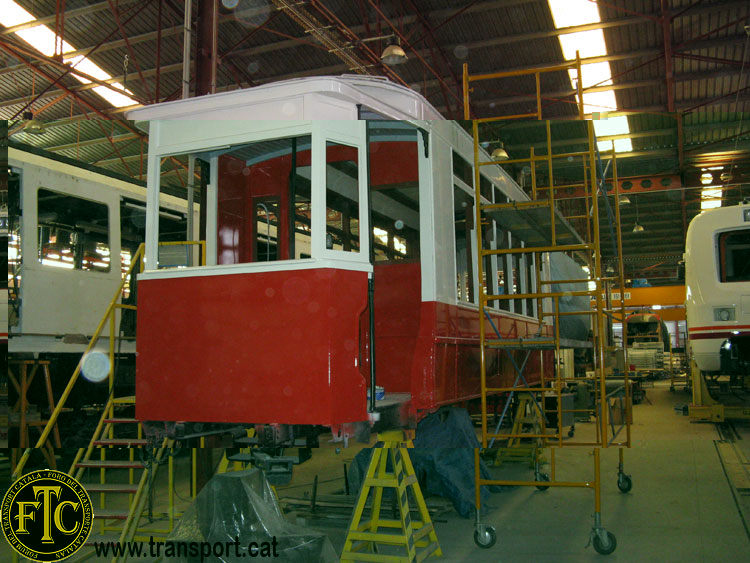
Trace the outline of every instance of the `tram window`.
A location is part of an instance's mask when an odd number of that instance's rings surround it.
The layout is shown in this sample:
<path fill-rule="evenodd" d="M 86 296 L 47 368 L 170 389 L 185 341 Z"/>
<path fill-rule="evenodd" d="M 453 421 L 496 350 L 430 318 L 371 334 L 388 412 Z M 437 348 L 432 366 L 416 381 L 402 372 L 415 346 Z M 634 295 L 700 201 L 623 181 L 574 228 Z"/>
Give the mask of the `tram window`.
<path fill-rule="evenodd" d="M 415 261 L 420 257 L 419 213 L 419 149 L 417 133 L 413 126 L 402 122 L 368 122 L 369 183 L 371 195 L 374 260 L 378 262 Z"/>
<path fill-rule="evenodd" d="M 514 294 L 520 293 L 520 288 L 522 272 L 521 255 L 517 254 L 511 254 L 511 269 L 512 267 L 511 282 L 512 288 L 511 293 Z M 517 299 L 511 299 L 511 310 L 516 313 L 522 313 L 522 302 Z M 511 246 L 514 248 L 520 248 L 520 241 L 516 242 L 516 237 L 511 237 Z"/>
<path fill-rule="evenodd" d="M 218 188 L 217 261 L 220 265 L 310 258 L 311 251 L 311 135 L 265 140 L 233 146 L 218 157 Z M 201 178 L 209 178 L 209 166 L 200 161 L 202 170 Z M 205 154 L 202 158 L 208 159 L 213 155 Z"/>
<path fill-rule="evenodd" d="M 497 255 L 496 288 L 497 294 L 505 294 L 509 293 L 506 281 L 510 279 L 510 257 L 507 255 Z M 495 243 L 497 249 L 505 249 L 509 248 L 510 232 L 503 229 L 499 224 L 495 223 Z M 494 189 L 494 203 L 508 203 L 508 198 L 496 186 Z M 497 305 L 501 310 L 510 311 L 512 303 L 508 300 L 499 300 Z"/>
<path fill-rule="evenodd" d="M 110 272 L 109 219 L 108 208 L 105 204 L 41 188 L 38 192 L 38 259 L 41 264 L 59 268 L 103 272 Z"/>
<path fill-rule="evenodd" d="M 474 180 L 473 165 L 462 157 L 454 150 L 452 154 L 453 174 L 456 177 L 468 186 L 474 186 Z"/>
<path fill-rule="evenodd" d="M 475 303 L 474 288 L 474 277 L 472 259 L 472 241 L 474 226 L 474 197 L 457 185 L 454 185 L 454 218 L 456 259 L 457 297 L 458 301 Z"/>
<path fill-rule="evenodd" d="M 722 233 L 719 237 L 721 282 L 735 282 L 750 281 L 750 229 L 746 229 L 727 233 Z"/>
<path fill-rule="evenodd" d="M 527 278 L 526 293 L 536 293 L 536 283 L 535 260 L 535 256 L 532 252 L 524 255 L 526 259 L 526 276 Z M 536 301 L 530 298 L 526 300 L 526 314 L 529 316 L 536 316 L 535 306 L 536 308 Z"/>
<path fill-rule="evenodd" d="M 256 261 L 274 261 L 278 259 L 278 246 L 277 227 L 279 219 L 279 198 L 258 198 L 255 202 L 254 224 L 255 242 L 255 253 Z"/>
<path fill-rule="evenodd" d="M 326 144 L 326 248 L 351 252 L 359 252 L 360 244 L 359 219 L 359 173 L 358 152 L 357 148 L 329 141 Z"/>

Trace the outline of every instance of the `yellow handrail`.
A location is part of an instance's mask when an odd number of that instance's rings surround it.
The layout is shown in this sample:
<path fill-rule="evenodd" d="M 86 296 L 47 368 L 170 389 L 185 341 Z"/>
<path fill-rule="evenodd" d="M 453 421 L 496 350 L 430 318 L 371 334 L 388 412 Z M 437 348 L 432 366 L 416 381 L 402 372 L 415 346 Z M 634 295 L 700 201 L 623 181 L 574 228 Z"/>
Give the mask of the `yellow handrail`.
<path fill-rule="evenodd" d="M 141 244 L 131 259 L 131 263 L 107 308 L 77 366 L 55 408 L 50 417 L 46 426 L 34 448 L 41 448 L 48 438 L 79 376 L 83 362 L 89 352 L 94 348 L 109 317 L 113 313 L 116 303 L 121 297 L 122 291 L 134 268 L 142 262 L 145 244 Z M 16 466 L 12 477 L 14 481 L 19 478 L 33 448 L 27 448 Z"/>

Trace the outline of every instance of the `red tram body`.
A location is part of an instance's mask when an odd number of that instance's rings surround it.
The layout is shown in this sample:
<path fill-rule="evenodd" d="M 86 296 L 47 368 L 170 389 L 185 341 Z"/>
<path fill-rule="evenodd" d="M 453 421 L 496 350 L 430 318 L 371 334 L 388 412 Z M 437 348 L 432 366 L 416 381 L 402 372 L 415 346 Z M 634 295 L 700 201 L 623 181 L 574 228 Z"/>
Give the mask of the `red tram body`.
<path fill-rule="evenodd" d="M 200 173 L 205 187 L 208 265 L 165 269 L 158 246 L 158 215 L 152 212 L 147 225 L 147 270 L 139 277 L 137 347 L 137 417 L 142 420 L 323 425 L 335 428 L 372 419 L 366 404 L 370 378 L 368 276 L 374 280 L 374 335 L 376 379 L 388 397 L 401 396 L 405 417 L 411 424 L 440 407 L 476 398 L 480 395 L 478 315 L 471 272 L 476 270 L 473 223 L 472 138 L 455 123 L 420 119 L 435 116 L 420 95 L 378 80 L 326 78 L 325 88 L 336 81 L 342 121 L 252 121 L 266 115 L 275 93 L 271 87 L 215 96 L 215 104 L 193 99 L 134 111 L 129 118 L 148 120 L 152 139 L 149 156 L 149 201 L 156 201 L 160 187 L 160 161 L 165 155 L 189 153 L 206 164 Z M 496 291 L 531 292 L 533 263 L 488 258 L 487 281 Z M 535 304 L 523 302 L 516 311 L 496 309 L 490 316 L 503 337 L 526 337 L 551 330 L 537 321 Z M 498 166 L 482 192 L 492 201 L 527 198 L 520 188 Z M 501 350 L 487 350 L 488 387 L 511 386 L 516 374 Z M 283 112 L 302 118 L 321 112 L 309 100 L 331 100 L 314 87 L 320 80 L 283 99 L 284 104 L 298 104 L 308 113 Z M 354 121 L 348 112 L 365 107 L 385 118 L 402 119 L 403 123 Z M 540 379 L 542 352 L 530 355 L 525 374 L 530 385 Z M 491 224 L 487 235 L 499 244 L 521 244 L 499 225 Z M 218 121 L 226 107 L 242 107 L 234 121 Z M 175 120 L 188 113 L 193 121 Z M 370 264 L 370 243 L 376 260 Z"/>

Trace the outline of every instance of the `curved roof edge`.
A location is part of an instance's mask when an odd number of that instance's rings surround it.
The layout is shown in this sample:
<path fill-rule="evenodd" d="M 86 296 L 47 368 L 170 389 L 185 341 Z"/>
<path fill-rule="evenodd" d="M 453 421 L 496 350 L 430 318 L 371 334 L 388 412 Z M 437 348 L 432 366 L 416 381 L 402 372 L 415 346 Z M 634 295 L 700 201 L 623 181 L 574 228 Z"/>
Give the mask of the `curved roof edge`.
<path fill-rule="evenodd" d="M 444 120 L 443 116 L 419 93 L 381 77 L 353 75 L 342 75 L 293 79 L 261 85 L 256 87 L 191 98 L 141 107 L 127 112 L 127 119 L 138 121 L 173 119 L 355 119 L 359 115 L 356 107 L 360 106 L 367 111 L 389 119 L 404 120 Z"/>

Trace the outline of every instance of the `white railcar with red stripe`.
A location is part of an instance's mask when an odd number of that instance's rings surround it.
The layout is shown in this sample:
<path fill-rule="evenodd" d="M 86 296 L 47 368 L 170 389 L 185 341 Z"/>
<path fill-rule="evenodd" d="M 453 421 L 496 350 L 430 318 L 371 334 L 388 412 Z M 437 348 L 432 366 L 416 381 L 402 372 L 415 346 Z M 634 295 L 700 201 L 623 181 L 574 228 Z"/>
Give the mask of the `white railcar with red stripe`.
<path fill-rule="evenodd" d="M 685 258 L 686 272 L 686 309 L 689 339 L 693 357 L 701 371 L 731 375 L 750 374 L 750 201 L 745 200 L 741 205 L 706 210 L 692 220 L 687 233 Z"/>

